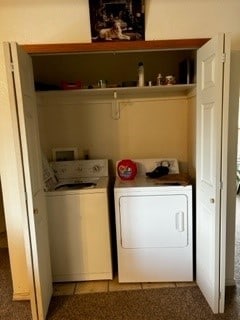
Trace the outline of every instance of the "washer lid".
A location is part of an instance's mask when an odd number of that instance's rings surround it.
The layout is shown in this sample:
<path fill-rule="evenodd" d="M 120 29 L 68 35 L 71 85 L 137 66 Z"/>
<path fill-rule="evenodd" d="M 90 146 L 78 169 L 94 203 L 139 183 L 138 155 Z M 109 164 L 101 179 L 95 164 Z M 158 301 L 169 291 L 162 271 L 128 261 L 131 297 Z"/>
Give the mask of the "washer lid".
<path fill-rule="evenodd" d="M 51 196 L 56 195 L 62 195 L 63 191 L 66 194 L 78 194 L 91 193 L 106 192 L 109 186 L 109 177 L 101 177 L 99 178 L 83 178 L 78 180 L 74 179 L 64 179 L 59 182 L 52 187 L 54 188 L 49 189 L 47 193 L 47 194 Z"/>
<path fill-rule="evenodd" d="M 95 188 L 97 184 L 94 182 L 89 182 L 73 181 L 75 182 L 64 183 L 55 186 L 55 190 L 71 190 L 86 189 Z"/>

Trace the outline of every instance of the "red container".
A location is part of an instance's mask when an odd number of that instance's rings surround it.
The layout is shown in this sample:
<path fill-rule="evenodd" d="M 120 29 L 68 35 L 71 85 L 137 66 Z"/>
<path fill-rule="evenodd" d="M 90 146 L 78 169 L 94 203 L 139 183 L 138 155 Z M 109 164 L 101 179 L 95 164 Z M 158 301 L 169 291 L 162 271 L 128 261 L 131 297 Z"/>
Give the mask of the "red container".
<path fill-rule="evenodd" d="M 117 169 L 118 176 L 123 180 L 133 180 L 135 177 L 137 173 L 137 167 L 136 163 L 129 159 L 123 159 L 125 160 L 121 160 L 118 164 Z"/>
<path fill-rule="evenodd" d="M 81 81 L 71 82 L 72 83 L 63 81 L 61 83 L 61 88 L 64 90 L 70 90 L 79 89 L 83 86 L 82 85 Z"/>

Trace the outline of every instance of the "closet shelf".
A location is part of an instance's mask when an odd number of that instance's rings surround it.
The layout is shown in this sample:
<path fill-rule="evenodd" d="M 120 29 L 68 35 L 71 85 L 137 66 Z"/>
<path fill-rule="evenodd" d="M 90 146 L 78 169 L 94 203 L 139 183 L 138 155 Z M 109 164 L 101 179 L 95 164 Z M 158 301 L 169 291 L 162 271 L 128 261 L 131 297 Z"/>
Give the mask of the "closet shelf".
<path fill-rule="evenodd" d="M 66 97 L 72 96 L 73 97 L 87 98 L 96 99 L 128 99 L 132 98 L 157 97 L 164 97 L 185 96 L 189 94 L 196 86 L 195 84 L 177 84 L 175 85 L 149 86 L 139 87 L 127 87 L 105 88 L 87 89 L 65 90 L 43 91 L 37 91 L 38 96 L 43 97 L 51 96 Z"/>

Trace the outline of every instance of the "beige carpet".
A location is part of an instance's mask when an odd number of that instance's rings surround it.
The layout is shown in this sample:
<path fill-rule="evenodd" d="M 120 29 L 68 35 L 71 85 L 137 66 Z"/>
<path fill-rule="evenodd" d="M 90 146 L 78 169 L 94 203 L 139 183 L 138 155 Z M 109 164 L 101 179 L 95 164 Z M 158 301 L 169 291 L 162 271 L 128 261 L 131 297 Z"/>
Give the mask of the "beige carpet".
<path fill-rule="evenodd" d="M 236 268 L 235 266 L 236 277 L 239 281 L 237 287 L 231 287 L 226 289 L 226 309 L 224 314 L 214 315 L 211 311 L 200 291 L 197 287 L 169 288 L 139 290 L 88 294 L 65 296 L 57 296 L 52 298 L 47 319 L 51 320 L 138 320 L 240 320 L 240 266 L 239 261 L 240 254 L 240 230 L 236 240 L 239 245 L 236 246 L 237 253 Z M 13 302 L 10 270 L 8 252 L 7 248 L 0 248 L 0 320 L 31 320 L 30 306 L 29 302 Z"/>
<path fill-rule="evenodd" d="M 188 287 L 186 288 L 168 288 L 145 290 L 137 290 L 121 292 L 96 293 L 91 294 L 53 297 L 49 310 L 47 319 L 56 320 L 64 319 L 69 320 L 235 320 L 239 319 L 239 293 L 233 288 L 227 289 L 226 306 L 226 312 L 221 315 L 214 315 L 211 311 L 201 293 L 197 287 Z"/>
<path fill-rule="evenodd" d="M 10 269 L 8 252 L 8 248 L 0 248 L 0 320 L 30 320 L 31 318 L 30 303 L 27 301 L 18 301 L 12 302 L 12 286 Z"/>
<path fill-rule="evenodd" d="M 235 320 L 240 319 L 239 315 L 240 307 L 240 293 L 238 288 L 227 288 L 226 301 L 226 312 L 222 315 L 213 315 L 201 293 L 197 287 L 187 287 L 185 288 L 169 288 L 138 290 L 116 292 L 100 293 L 53 297 L 51 302 L 47 319 L 64 320 L 148 320 Z M 12 302 L 12 296 L 11 277 L 10 273 L 8 252 L 7 249 L 0 249 L 0 320 L 31 320 L 30 306 L 29 302 Z"/>

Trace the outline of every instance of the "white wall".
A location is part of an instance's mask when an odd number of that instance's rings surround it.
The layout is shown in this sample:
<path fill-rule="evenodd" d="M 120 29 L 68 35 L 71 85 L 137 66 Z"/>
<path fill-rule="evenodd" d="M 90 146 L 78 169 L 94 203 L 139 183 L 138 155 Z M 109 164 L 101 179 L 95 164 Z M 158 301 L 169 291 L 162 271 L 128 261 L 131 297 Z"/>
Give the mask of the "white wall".
<path fill-rule="evenodd" d="M 20 1 L 16 0 L 1 0 L 0 5 L 0 39 L 7 41 L 16 41 L 20 43 L 41 43 L 76 42 L 89 42 L 90 36 L 90 32 L 88 6 L 88 0 L 33 0 L 35 1 L 27 0 Z"/>
<path fill-rule="evenodd" d="M 146 18 L 147 22 L 146 29 L 148 39 L 168 39 L 212 37 L 219 32 L 230 32 L 232 35 L 232 48 L 236 49 L 240 49 L 240 0 L 165 0 L 161 1 L 157 0 L 146 0 L 147 7 Z"/>
<path fill-rule="evenodd" d="M 90 42 L 90 33 L 88 7 L 88 0 L 21 0 L 0 0 L 0 41 L 15 41 L 21 44 L 36 43 Z M 146 39 L 165 39 L 211 37 L 220 31 L 232 33 L 232 48 L 240 50 L 240 0 L 166 0 L 162 1 L 156 0 L 146 0 Z M 5 205 L 8 233 L 12 237 L 11 241 L 17 245 L 12 254 L 12 267 L 14 290 L 26 292 L 28 284 L 25 280 L 27 278 L 21 218 L 21 207 L 19 193 L 24 191 L 18 189 L 16 167 L 17 169 L 16 158 L 14 153 L 13 132 L 11 125 L 11 118 L 5 72 L 3 63 L 4 59 L 2 47 L 0 47 L 0 112 L 1 116 L 0 129 L 1 158 L 0 165 Z"/>
<path fill-rule="evenodd" d="M 77 42 L 90 42 L 90 28 L 89 21 L 88 0 L 37 0 L 33 1 L 29 0 L 1 0 L 0 5 L 0 40 L 10 41 L 16 41 L 20 43 L 46 43 Z M 146 6 L 146 25 L 145 36 L 146 40 L 163 39 L 198 38 L 211 37 L 219 32 L 228 32 L 232 33 L 232 47 L 235 49 L 240 49 L 240 0 L 234 0 L 165 0 L 161 1 L 157 0 L 145 0 Z"/>
<path fill-rule="evenodd" d="M 191 177 L 195 180 L 196 176 L 196 92 L 192 92 L 188 100 L 189 111 L 188 116 L 188 134 L 187 132 L 188 138 L 188 172 Z"/>
<path fill-rule="evenodd" d="M 51 161 L 51 149 L 55 147 L 69 147 L 73 146 L 78 148 L 80 158 L 84 157 L 84 150 L 88 150 L 90 158 L 104 158 L 111 159 L 114 165 L 117 160 L 125 158 L 152 158 L 169 156 L 170 157 L 177 158 L 180 162 L 182 172 L 188 172 L 188 168 L 187 164 L 188 160 L 188 102 L 186 97 L 131 99 L 124 100 L 119 102 L 120 116 L 118 120 L 113 119 L 111 110 L 112 106 L 111 102 L 103 101 L 94 101 L 90 102 L 73 95 L 72 97 L 54 94 L 45 93 L 41 95 L 41 91 L 38 96 L 42 97 L 39 109 L 39 116 L 40 134 L 42 149 Z"/>

